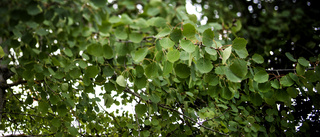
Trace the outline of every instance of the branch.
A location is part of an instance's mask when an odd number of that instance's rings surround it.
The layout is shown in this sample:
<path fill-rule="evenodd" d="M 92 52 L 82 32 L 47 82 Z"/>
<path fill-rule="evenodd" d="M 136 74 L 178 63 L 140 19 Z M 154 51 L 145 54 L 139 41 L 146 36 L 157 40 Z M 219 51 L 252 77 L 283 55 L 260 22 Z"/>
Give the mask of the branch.
<path fill-rule="evenodd" d="M 186 115 L 182 113 L 177 110 L 171 108 L 163 104 L 159 104 L 157 105 L 163 108 L 176 112 L 181 115 L 185 117 L 195 123 L 197 123 L 197 121 Z M 198 124 L 199 126 L 211 131 L 215 132 L 219 132 L 217 133 L 228 136 L 230 135 L 217 131 L 215 131 L 215 130 L 200 124 Z"/>
<path fill-rule="evenodd" d="M 204 122 L 208 121 L 222 117 L 224 114 L 225 116 L 225 113 L 229 111 L 231 108 L 226 109 L 228 110 L 224 110 L 226 111 L 222 114 L 213 118 L 209 119 L 208 119 L 202 122 Z"/>
<path fill-rule="evenodd" d="M 140 99 L 142 99 L 140 95 L 139 94 L 132 91 L 127 87 L 124 91 L 137 97 Z M 148 101 L 147 100 L 147 102 L 148 102 Z"/>
<path fill-rule="evenodd" d="M 148 37 L 144 37 L 143 40 L 143 41 L 148 42 L 153 42 L 150 40 L 147 39 L 153 39 L 151 40 L 158 39 L 154 36 L 146 36 Z M 130 40 L 124 40 L 118 39 L 118 42 L 130 43 L 134 43 Z M 160 37 L 159 39 L 161 39 Z"/>
<path fill-rule="evenodd" d="M 45 119 L 46 117 L 36 115 L 30 114 L 19 113 L 5 112 L 0 112 L 0 114 L 8 114 L 21 115 L 31 116 L 43 118 Z"/>
<path fill-rule="evenodd" d="M 119 124 L 115 116 L 110 114 L 111 113 L 107 112 L 108 111 L 104 109 L 100 104 L 101 103 L 97 103 L 106 113 L 108 115 L 112 117 L 115 123 L 120 129 L 121 131 L 122 129 L 122 128 Z"/>
<path fill-rule="evenodd" d="M 169 107 L 163 104 L 159 104 L 158 102 L 158 106 L 159 106 L 166 109 L 176 112 L 186 118 L 190 120 L 195 123 L 197 123 L 197 121 L 186 115 L 180 112 L 179 111 Z M 215 130 L 200 124 L 198 124 L 199 126 L 211 131 L 216 132 L 223 135 L 229 136 L 229 135 Z M 141 99 L 142 99 L 140 95 L 134 92 L 133 92 L 127 87 L 124 91 L 133 95 Z M 150 101 L 145 101 L 148 103 L 153 103 Z"/>
<path fill-rule="evenodd" d="M 52 136 L 56 134 L 57 133 L 51 133 L 53 134 L 39 135 L 27 135 L 23 134 L 13 135 L 15 134 L 10 135 L 6 135 L 3 137 L 29 137 L 42 136 Z"/>

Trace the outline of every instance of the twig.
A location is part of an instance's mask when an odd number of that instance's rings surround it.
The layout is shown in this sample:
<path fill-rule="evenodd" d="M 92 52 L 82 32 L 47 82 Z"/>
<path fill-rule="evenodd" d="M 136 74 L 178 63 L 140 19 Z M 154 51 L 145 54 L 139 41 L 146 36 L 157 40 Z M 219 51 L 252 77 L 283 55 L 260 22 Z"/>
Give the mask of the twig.
<path fill-rule="evenodd" d="M 105 112 L 106 114 L 112 117 L 115 122 L 115 123 L 122 131 L 122 128 L 117 121 L 115 116 L 110 114 L 110 113 L 105 110 L 100 104 L 101 103 L 97 103 Z"/>
<path fill-rule="evenodd" d="M 225 116 L 225 113 L 229 111 L 231 108 L 226 109 L 228 110 L 224 110 L 226 111 L 222 114 L 213 118 L 209 119 L 208 119 L 202 122 L 204 122 L 208 121 L 222 117 L 224 114 Z"/>
<path fill-rule="evenodd" d="M 159 106 L 166 109 L 176 112 L 181 115 L 185 117 L 195 123 L 197 123 L 197 121 L 182 113 L 177 110 L 171 108 L 166 106 L 167 105 L 159 104 L 157 105 Z M 199 126 L 211 131 L 215 132 L 219 132 L 217 133 L 228 136 L 230 135 L 217 131 L 215 131 L 215 130 L 200 124 L 198 124 Z"/>
<path fill-rule="evenodd" d="M 197 123 L 197 121 L 186 115 L 180 112 L 179 111 L 169 107 L 163 104 L 158 104 L 158 106 L 159 106 L 166 109 L 176 112 L 186 118 L 190 120 L 195 123 Z M 211 131 L 216 132 L 223 135 L 229 136 L 230 135 L 217 131 L 215 131 L 215 130 L 200 124 L 198 124 L 199 126 Z M 127 87 L 124 91 L 133 95 L 141 99 L 141 96 L 138 94 L 134 92 L 133 92 Z M 147 101 L 147 103 L 152 103 L 151 101 Z"/>
<path fill-rule="evenodd" d="M 140 137 L 140 133 L 141 127 L 140 126 L 138 117 L 136 111 L 135 114 L 136 122 L 138 126 L 138 136 Z"/>
<path fill-rule="evenodd" d="M 5 112 L 0 112 L 0 114 L 8 114 L 21 115 L 31 116 L 43 118 L 45 119 L 46 117 L 39 116 L 37 115 L 29 114 L 19 113 Z"/>

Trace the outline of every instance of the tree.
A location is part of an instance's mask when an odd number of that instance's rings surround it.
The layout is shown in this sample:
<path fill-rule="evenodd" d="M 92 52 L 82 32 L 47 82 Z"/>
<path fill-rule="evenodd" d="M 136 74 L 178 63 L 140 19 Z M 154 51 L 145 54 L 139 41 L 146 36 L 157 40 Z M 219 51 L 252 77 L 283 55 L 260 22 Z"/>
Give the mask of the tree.
<path fill-rule="evenodd" d="M 239 36 L 243 36 L 251 41 L 256 40 L 244 34 L 253 30 L 246 28 L 241 19 L 233 23 L 226 21 L 214 21 L 209 18 L 207 24 L 201 26 L 195 15 L 189 15 L 185 12 L 184 1 L 143 0 L 139 1 L 116 1 L 109 3 L 105 0 L 86 1 L 82 0 L 67 1 L 53 0 L 40 1 L 30 0 L 22 1 L 14 0 L 2 0 L 0 4 L 1 23 L 0 76 L 0 129 L 4 131 L 19 131 L 27 135 L 78 136 L 170 136 L 178 135 L 255 136 L 310 135 L 313 126 L 308 124 L 308 120 L 301 121 L 295 107 L 295 103 L 300 103 L 301 98 L 306 99 L 308 107 L 318 113 L 319 107 L 319 89 L 320 69 L 318 65 L 320 56 L 293 56 L 290 52 L 284 53 L 294 66 L 289 72 L 278 75 L 276 70 L 269 70 L 269 65 L 275 65 L 267 61 L 271 57 L 260 51 L 255 52 L 250 49 L 247 40 Z M 101 109 L 99 97 L 89 97 L 89 94 L 96 94 L 95 87 L 102 86 L 103 93 L 99 96 L 105 101 L 104 107 L 109 107 L 113 104 L 121 104 L 115 98 L 120 96 L 122 105 L 135 102 L 135 114 L 110 112 Z M 303 123 L 298 132 L 296 126 Z M 227 19 L 228 15 L 220 17 Z M 21 89 L 12 88 L 17 86 Z M 116 91 L 115 95 L 110 93 Z"/>

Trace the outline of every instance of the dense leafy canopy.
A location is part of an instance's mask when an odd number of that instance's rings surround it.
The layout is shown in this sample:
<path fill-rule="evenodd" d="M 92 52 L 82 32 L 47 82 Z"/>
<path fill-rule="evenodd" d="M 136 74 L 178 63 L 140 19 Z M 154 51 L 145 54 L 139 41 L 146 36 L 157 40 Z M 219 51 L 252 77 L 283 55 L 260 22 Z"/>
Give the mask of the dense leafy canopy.
<path fill-rule="evenodd" d="M 276 26 L 282 19 L 291 17 L 285 11 L 273 13 L 281 19 L 267 20 L 268 14 L 261 12 L 263 28 L 246 26 L 249 20 L 238 20 L 232 23 L 235 12 L 226 13 L 230 8 L 229 2 L 217 2 L 200 1 L 199 5 L 204 7 L 204 13 L 208 20 L 206 24 L 201 25 L 196 16 L 186 13 L 184 1 L 141 0 L 136 2 L 128 0 L 109 2 L 105 0 L 76 0 L 72 1 L 46 0 L 41 1 L 31 0 L 20 1 L 16 0 L 2 0 L 0 4 L 1 25 L 0 38 L 0 66 L 0 131 L 19 131 L 27 135 L 78 136 L 172 136 L 176 135 L 255 136 L 291 136 L 295 134 L 308 135 L 315 125 L 309 124 L 312 119 L 306 120 L 306 114 L 295 107 L 302 104 L 313 111 L 319 112 L 320 69 L 318 65 L 320 56 L 316 56 L 317 52 L 308 56 L 295 50 L 288 51 L 284 45 L 291 39 L 295 39 L 294 43 L 301 44 L 299 38 L 304 36 L 302 32 L 297 36 L 286 36 L 280 29 L 293 30 L 288 26 Z M 136 103 L 133 114 L 126 112 L 118 113 L 120 106 L 113 112 L 103 109 L 131 103 Z M 279 30 L 278 36 L 269 36 L 272 31 L 264 28 L 270 24 L 263 22 L 270 21 L 273 25 L 273 30 Z M 308 48 L 318 48 L 319 35 L 314 35 Z M 289 65 L 291 71 L 280 74 L 267 68 L 282 68 L 287 70 Z M 222 23 L 209 15 L 227 13 L 221 17 Z M 293 16 L 299 20 L 303 17 L 303 9 L 293 9 L 302 16 Z M 276 57 L 288 62 L 275 63 L 269 60 Z M 260 49 L 262 41 L 266 41 L 268 46 Z M 285 54 L 276 51 L 278 43 Z M 239 5 L 240 1 L 231 1 L 231 6 Z M 217 7 L 215 11 L 205 7 Z M 272 50 L 275 56 L 269 57 Z M 259 32 L 268 36 L 254 34 Z M 255 44 L 259 44 L 255 48 L 251 46 Z M 100 104 L 102 98 L 105 104 Z M 318 24 L 312 24 L 314 28 Z M 98 95 L 100 88 L 102 92 Z"/>

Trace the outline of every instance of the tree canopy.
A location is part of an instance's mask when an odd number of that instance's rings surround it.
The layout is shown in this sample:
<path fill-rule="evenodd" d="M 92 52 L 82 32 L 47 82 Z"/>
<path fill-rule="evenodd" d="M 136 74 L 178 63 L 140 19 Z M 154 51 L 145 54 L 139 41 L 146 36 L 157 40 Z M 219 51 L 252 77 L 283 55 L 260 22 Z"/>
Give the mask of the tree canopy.
<path fill-rule="evenodd" d="M 96 0 L 75 0 L 71 1 L 55 0 L 1 0 L 0 5 L 0 45 L 0 131 L 19 133 L 31 136 L 36 135 L 51 136 L 220 136 L 309 136 L 319 132 L 320 87 L 319 46 L 319 21 L 314 19 L 319 12 L 312 0 L 306 3 L 299 1 L 244 1 L 233 0 L 229 1 L 217 0 L 213 2 L 201 0 L 192 1 L 194 5 L 202 8 L 200 21 L 196 15 L 187 14 L 184 0 L 141 0 L 137 1 L 125 0 L 118 1 Z M 135 103 L 134 113 L 115 111 L 111 112 L 104 109 L 115 105 Z M 199 22 L 203 19 L 208 20 L 204 25 Z"/>

